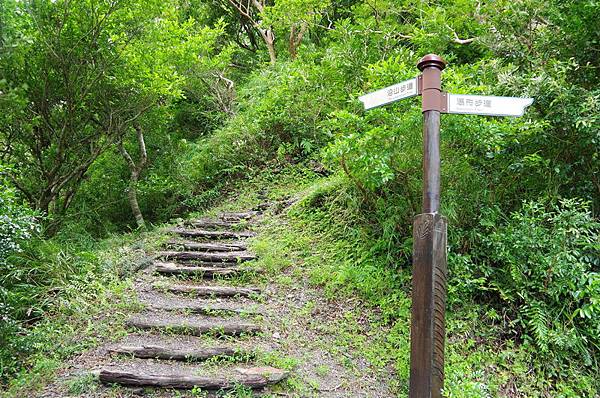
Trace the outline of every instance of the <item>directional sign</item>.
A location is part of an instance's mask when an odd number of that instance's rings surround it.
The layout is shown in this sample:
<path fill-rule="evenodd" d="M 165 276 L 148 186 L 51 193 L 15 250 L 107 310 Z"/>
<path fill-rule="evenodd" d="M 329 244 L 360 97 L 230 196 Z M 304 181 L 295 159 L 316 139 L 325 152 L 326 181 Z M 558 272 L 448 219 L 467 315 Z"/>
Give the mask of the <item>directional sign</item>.
<path fill-rule="evenodd" d="M 423 72 L 421 76 L 359 97 L 367 110 L 406 98 L 418 95 L 422 95 L 423 127 L 423 213 L 416 216 L 413 228 L 413 250 L 410 369 L 409 398 L 442 398 L 444 377 L 445 314 L 447 286 L 447 220 L 439 213 L 440 205 L 441 174 L 440 147 L 440 113 L 468 114 L 498 116 L 522 116 L 526 108 L 533 103 L 533 98 L 527 98 L 450 94 L 442 91 L 441 82 L 441 73 L 447 63 L 436 54 L 430 54 L 423 57 L 416 66 Z"/>
<path fill-rule="evenodd" d="M 417 78 L 407 80 L 362 96 L 358 98 L 363 103 L 366 110 L 381 106 L 393 102 L 418 95 Z"/>
<path fill-rule="evenodd" d="M 526 108 L 533 103 L 533 98 L 504 97 L 494 96 L 464 95 L 460 94 L 447 94 L 447 99 L 448 103 L 447 112 L 457 114 L 470 114 L 496 116 L 513 116 L 517 117 L 523 115 Z"/>

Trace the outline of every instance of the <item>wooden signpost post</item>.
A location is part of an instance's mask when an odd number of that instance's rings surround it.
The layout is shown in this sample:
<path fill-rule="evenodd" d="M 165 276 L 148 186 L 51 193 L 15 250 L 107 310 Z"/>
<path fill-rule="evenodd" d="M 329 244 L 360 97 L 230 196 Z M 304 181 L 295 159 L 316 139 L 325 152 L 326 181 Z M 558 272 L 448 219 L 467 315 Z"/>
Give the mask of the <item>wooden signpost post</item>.
<path fill-rule="evenodd" d="M 410 379 L 409 398 L 440 398 L 444 379 L 445 312 L 447 289 L 447 219 L 439 213 L 440 195 L 440 113 L 470 114 L 496 116 L 522 116 L 526 107 L 534 103 L 532 98 L 505 97 L 451 94 L 441 91 L 441 73 L 447 63 L 439 56 L 431 54 L 422 58 L 417 65 L 422 74 L 416 78 L 405 81 L 360 97 L 366 110 L 418 95 L 422 95 L 423 127 L 423 213 L 416 216 L 413 225 L 413 251 Z"/>

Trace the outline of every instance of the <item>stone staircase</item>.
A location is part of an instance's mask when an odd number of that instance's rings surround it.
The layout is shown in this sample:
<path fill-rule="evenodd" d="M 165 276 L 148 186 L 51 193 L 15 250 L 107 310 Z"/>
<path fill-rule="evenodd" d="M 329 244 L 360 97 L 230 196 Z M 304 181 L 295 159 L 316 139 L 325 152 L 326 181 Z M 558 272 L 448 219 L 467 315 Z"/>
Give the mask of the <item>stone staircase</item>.
<path fill-rule="evenodd" d="M 168 231 L 174 237 L 164 245 L 164 250 L 157 253 L 145 279 L 136 283 L 136 292 L 144 310 L 128 318 L 127 326 L 133 331 L 121 341 L 108 349 L 109 359 L 99 373 L 100 381 L 106 384 L 117 384 L 125 386 L 185 389 L 225 390 L 242 386 L 253 389 L 262 389 L 279 382 L 288 376 L 287 372 L 277 368 L 255 365 L 255 340 L 262 332 L 259 317 L 263 312 L 266 299 L 259 288 L 251 286 L 240 286 L 227 283 L 228 279 L 248 273 L 246 262 L 257 258 L 249 251 L 245 240 L 256 234 L 248 229 L 260 215 L 259 210 L 241 213 L 224 213 L 213 219 L 202 219 L 189 221 Z"/>

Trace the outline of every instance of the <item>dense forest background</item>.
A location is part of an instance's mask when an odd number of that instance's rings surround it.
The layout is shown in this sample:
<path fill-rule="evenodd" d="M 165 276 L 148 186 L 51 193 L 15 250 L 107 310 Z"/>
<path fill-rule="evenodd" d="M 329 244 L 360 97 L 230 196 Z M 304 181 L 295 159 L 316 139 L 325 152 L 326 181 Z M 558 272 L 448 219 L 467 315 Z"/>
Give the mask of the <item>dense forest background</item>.
<path fill-rule="evenodd" d="M 47 335 L 36 333 L 35 325 L 46 321 L 70 286 L 87 286 L 109 270 L 98 265 L 93 252 L 106 237 L 141 230 L 213 205 L 235 183 L 267 171 L 274 176 L 290 168 L 303 168 L 312 180 L 327 179 L 305 204 L 307 214 L 323 214 L 336 222 L 320 221 L 323 228 L 354 227 L 365 251 L 357 256 L 349 249 L 339 255 L 354 260 L 354 283 L 360 293 L 383 310 L 390 324 L 396 322 L 391 287 L 408 289 L 406 278 L 387 279 L 375 288 L 363 286 L 376 275 L 410 269 L 411 223 L 420 206 L 421 112 L 418 100 L 408 100 L 365 113 L 357 96 L 418 75 L 415 62 L 426 53 L 439 53 L 450 63 L 443 75 L 443 89 L 456 93 L 534 97 L 535 101 L 522 119 L 443 115 L 442 125 L 443 191 L 442 212 L 450 218 L 450 311 L 486 318 L 493 325 L 498 344 L 516 344 L 525 350 L 539 396 L 595 396 L 600 368 L 600 222 L 600 3 L 595 0 L 443 0 L 431 1 L 409 0 L 0 0 L 0 382 L 7 383 L 21 372 L 28 372 Z"/>

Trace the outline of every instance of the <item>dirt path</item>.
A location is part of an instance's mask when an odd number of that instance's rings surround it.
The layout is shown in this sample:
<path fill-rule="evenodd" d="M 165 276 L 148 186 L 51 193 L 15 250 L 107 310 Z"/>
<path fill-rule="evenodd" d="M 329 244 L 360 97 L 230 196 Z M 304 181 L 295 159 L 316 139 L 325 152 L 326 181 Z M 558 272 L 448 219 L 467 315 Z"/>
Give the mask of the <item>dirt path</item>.
<path fill-rule="evenodd" d="M 222 213 L 215 218 L 191 220 L 167 231 L 170 237 L 159 252 L 153 254 L 154 262 L 136 277 L 134 287 L 141 309 L 126 319 L 128 334 L 115 342 L 108 342 L 73 359 L 64 369 L 58 381 L 46 388 L 40 397 L 191 397 L 214 396 L 241 397 L 262 396 L 313 397 L 393 397 L 385 380 L 392 376 L 386 371 L 374 371 L 363 359 L 335 347 L 345 312 L 354 309 L 350 303 L 335 303 L 324 299 L 320 291 L 301 278 L 294 283 L 281 283 L 282 278 L 265 278 L 256 255 L 249 250 L 248 240 L 260 230 L 261 212 Z"/>

